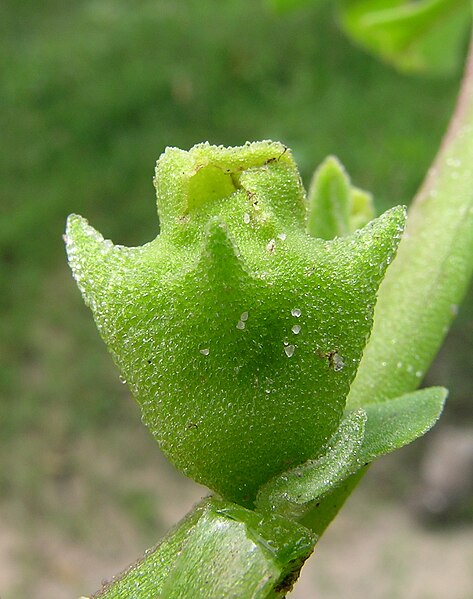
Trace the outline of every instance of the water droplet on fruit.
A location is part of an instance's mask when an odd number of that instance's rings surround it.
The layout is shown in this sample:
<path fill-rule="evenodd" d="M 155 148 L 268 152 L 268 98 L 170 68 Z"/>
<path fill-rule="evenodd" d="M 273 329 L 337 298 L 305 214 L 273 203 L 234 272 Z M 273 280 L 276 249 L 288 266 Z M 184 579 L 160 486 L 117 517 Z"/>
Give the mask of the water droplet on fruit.
<path fill-rule="evenodd" d="M 295 334 L 299 334 L 301 330 L 301 326 L 299 325 L 294 325 L 292 328 L 292 332 Z"/>
<path fill-rule="evenodd" d="M 240 321 L 242 321 L 244 322 L 248 320 L 248 312 L 243 312 L 240 316 Z"/>
<path fill-rule="evenodd" d="M 295 346 L 293 345 L 289 345 L 283 348 L 286 354 L 288 357 L 292 357 L 294 354 L 295 350 Z"/>
<path fill-rule="evenodd" d="M 204 348 L 200 350 L 200 353 L 205 356 L 209 355 L 210 351 L 209 348 Z"/>
<path fill-rule="evenodd" d="M 291 311 L 292 316 L 296 317 L 300 317 L 301 315 L 301 310 L 298 308 L 293 308 Z"/>
<path fill-rule="evenodd" d="M 246 323 L 241 320 L 240 319 L 236 326 L 237 329 L 242 330 L 244 329 L 246 325 L 244 324 Z"/>

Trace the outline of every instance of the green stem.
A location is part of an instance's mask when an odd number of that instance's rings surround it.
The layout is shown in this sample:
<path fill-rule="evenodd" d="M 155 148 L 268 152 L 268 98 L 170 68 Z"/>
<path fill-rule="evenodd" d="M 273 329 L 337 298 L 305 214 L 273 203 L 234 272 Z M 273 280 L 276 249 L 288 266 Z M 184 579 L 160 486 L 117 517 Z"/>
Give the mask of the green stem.
<path fill-rule="evenodd" d="M 373 330 L 348 398 L 350 408 L 395 397 L 415 389 L 420 383 L 436 354 L 445 336 L 468 286 L 473 268 L 473 47 L 472 43 L 457 106 L 439 152 L 409 211 L 407 228 L 399 247 L 397 256 L 388 270 L 379 291 Z"/>
<path fill-rule="evenodd" d="M 180 599 L 187 597 L 206 599 L 221 597 L 240 599 L 276 599 L 284 597 L 298 577 L 300 569 L 313 550 L 317 537 L 307 529 L 293 521 L 274 515 L 263 516 L 232 503 L 209 497 L 203 501 L 156 546 L 123 573 L 107 584 L 91 599 L 142 599 L 156 597 L 163 599 Z"/>

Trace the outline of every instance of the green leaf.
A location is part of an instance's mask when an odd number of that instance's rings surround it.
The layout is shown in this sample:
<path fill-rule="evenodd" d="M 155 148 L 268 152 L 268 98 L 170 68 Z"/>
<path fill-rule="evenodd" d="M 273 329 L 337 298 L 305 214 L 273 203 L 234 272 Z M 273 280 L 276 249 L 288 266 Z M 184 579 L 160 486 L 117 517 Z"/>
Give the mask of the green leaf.
<path fill-rule="evenodd" d="M 261 488 L 257 496 L 256 505 L 257 509 L 263 512 L 273 511 L 286 517 L 299 518 L 312 508 L 311 503 L 325 495 L 351 474 L 358 469 L 358 454 L 363 441 L 365 425 L 367 416 L 362 409 L 349 414 L 342 422 L 338 431 L 323 454 L 318 459 L 310 460 L 299 466 L 273 479 Z"/>
<path fill-rule="evenodd" d="M 386 61 L 404 71 L 429 71 L 439 73 L 448 73 L 455 69 L 460 61 L 470 18 L 471 9 L 469 0 L 419 0 L 414 2 L 406 0 L 345 0 L 340 6 L 340 21 L 347 34 L 363 47 L 382 57 Z"/>
<path fill-rule="evenodd" d="M 337 158 L 330 155 L 319 167 L 315 173 L 308 192 L 308 221 L 307 228 L 310 235 L 328 240 L 340 236 L 345 236 L 359 228 L 363 227 L 374 218 L 374 211 L 371 194 L 352 186 L 349 178 L 344 168 Z"/>
<path fill-rule="evenodd" d="M 436 422 L 441 415 L 448 392 L 445 388 L 438 387 L 432 387 L 419 390 L 385 402 L 364 405 L 367 415 L 364 439 L 358 454 L 359 465 L 368 463 L 380 456 L 389 453 L 408 444 L 426 433 Z"/>
<path fill-rule="evenodd" d="M 70 265 L 87 304 L 92 309 L 98 328 L 142 409 L 144 420 L 168 457 L 181 471 L 231 500 L 251 507 L 259 487 L 272 477 L 319 454 L 336 431 L 344 414 L 345 400 L 370 331 L 378 286 L 399 242 L 405 216 L 403 208 L 394 208 L 353 234 L 330 241 L 314 238 L 306 232 L 307 204 L 300 177 L 289 150 L 276 142 L 260 142 L 233 149 L 201 144 L 188 152 L 169 148 L 157 163 L 156 178 L 161 233 L 154 241 L 138 248 L 124 248 L 107 241 L 78 215 L 69 218 L 66 236 Z"/>
<path fill-rule="evenodd" d="M 431 387 L 383 403 L 367 405 L 366 410 L 358 410 L 348 413 L 327 449 L 318 459 L 311 460 L 275 478 L 261 488 L 256 501 L 257 508 L 263 512 L 273 511 L 286 517 L 301 518 L 318 502 L 337 488 L 347 479 L 376 458 L 402 447 L 426 433 L 435 423 L 441 414 L 447 394 L 445 389 L 438 387 Z"/>
<path fill-rule="evenodd" d="M 378 404 L 367 404 L 366 408 L 370 415 L 366 429 L 366 438 L 359 457 L 360 464 L 369 462 L 377 456 L 387 453 L 412 441 L 426 432 L 434 425 L 442 410 L 447 392 L 440 388 L 429 388 Z M 307 514 L 301 519 L 301 523 L 320 537 L 325 530 L 341 508 L 348 497 L 358 484 L 366 471 L 366 467 L 361 467 L 357 472 L 344 481 L 330 493 L 317 502 Z"/>
<path fill-rule="evenodd" d="M 338 485 L 329 493 L 318 501 L 311 503 L 311 509 L 301 518 L 300 523 L 312 531 L 320 538 L 336 516 L 347 499 L 359 483 L 367 470 L 367 467 L 363 467 Z"/>
<path fill-rule="evenodd" d="M 349 223 L 349 231 L 355 231 L 364 226 L 375 217 L 375 212 L 372 194 L 364 190 L 358 188 L 352 185 L 351 189 Z"/>
<path fill-rule="evenodd" d="M 147 552 L 145 556 L 108 584 L 93 597 L 97 599 L 148 599 L 152 597 L 163 599 L 175 599 L 189 596 L 191 590 L 193 597 L 201 599 L 214 599 L 218 597 L 245 599 L 274 599 L 285 596 L 298 576 L 301 567 L 312 551 L 317 538 L 303 526 L 276 515 L 263 516 L 230 503 L 211 498 L 206 499 L 156 547 Z"/>
<path fill-rule="evenodd" d="M 337 158 L 329 156 L 315 172 L 308 194 L 308 231 L 312 236 L 327 239 L 333 239 L 334 237 L 347 235 L 349 231 L 350 191 L 350 184 L 348 176 Z"/>

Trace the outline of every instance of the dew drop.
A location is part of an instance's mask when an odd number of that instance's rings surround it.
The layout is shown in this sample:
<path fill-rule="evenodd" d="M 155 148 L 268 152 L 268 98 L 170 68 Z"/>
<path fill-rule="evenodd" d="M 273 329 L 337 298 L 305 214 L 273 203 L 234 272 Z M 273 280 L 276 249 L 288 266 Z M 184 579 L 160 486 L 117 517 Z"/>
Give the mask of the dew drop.
<path fill-rule="evenodd" d="M 119 379 L 122 384 L 126 384 L 127 380 L 126 382 L 126 379 L 122 376 L 120 374 Z"/>
<path fill-rule="evenodd" d="M 249 224 L 250 222 L 250 215 L 247 213 L 246 212 L 243 216 L 243 220 L 245 224 Z"/>
<path fill-rule="evenodd" d="M 240 321 L 246 322 L 248 319 L 248 312 L 243 312 L 240 316 Z"/>
<path fill-rule="evenodd" d="M 301 315 L 301 310 L 297 308 L 293 308 L 291 311 L 291 315 L 295 317 L 300 317 Z"/>
<path fill-rule="evenodd" d="M 246 324 L 245 323 L 244 321 L 240 320 L 239 320 L 236 326 L 237 329 L 241 330 L 245 329 Z"/>
<path fill-rule="evenodd" d="M 209 348 L 204 348 L 200 350 L 199 350 L 201 354 L 205 356 L 209 355 L 210 351 Z"/>
<path fill-rule="evenodd" d="M 301 326 L 299 325 L 294 325 L 292 328 L 292 332 L 295 334 L 299 334 L 301 330 Z"/>
<path fill-rule="evenodd" d="M 292 357 L 294 353 L 295 349 L 295 346 L 293 345 L 287 345 L 289 346 L 285 346 L 284 349 L 285 352 L 288 357 Z"/>

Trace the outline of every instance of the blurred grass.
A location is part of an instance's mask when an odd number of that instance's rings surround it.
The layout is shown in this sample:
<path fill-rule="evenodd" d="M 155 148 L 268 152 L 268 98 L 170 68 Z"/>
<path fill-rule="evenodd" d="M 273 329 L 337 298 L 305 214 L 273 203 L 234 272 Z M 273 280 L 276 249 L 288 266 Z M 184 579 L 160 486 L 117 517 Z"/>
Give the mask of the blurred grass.
<path fill-rule="evenodd" d="M 74 464 L 68 450 L 84 433 L 105 435 L 118 426 L 134 434 L 138 414 L 105 351 L 67 270 L 61 237 L 67 213 L 80 212 L 107 237 L 124 244 L 142 244 L 157 233 L 152 178 L 155 161 L 167 144 L 186 148 L 202 140 L 233 146 L 249 140 L 273 138 L 292 147 L 307 184 L 313 170 L 329 152 L 339 155 L 357 185 L 373 191 L 380 211 L 391 205 L 408 202 L 418 186 L 436 150 L 454 103 L 460 72 L 450 79 L 409 78 L 390 70 L 351 46 L 335 26 L 329 2 L 281 16 L 271 12 L 264 2 L 232 0 L 222 3 L 192 0 L 181 3 L 170 0 L 77 0 L 73 3 L 55 0 L 41 2 L 4 0 L 0 6 L 1 105 L 0 122 L 3 150 L 0 154 L 2 189 L 0 229 L 1 388 L 0 449 L 0 485 L 4 499 L 21 500 L 25 513 L 50 516 L 62 508 L 44 492 L 50 481 L 61 479 Z M 438 382 L 453 384 L 453 395 L 467 396 L 472 358 L 472 298 L 453 337 L 454 355 L 444 353 L 431 376 Z M 156 517 L 145 494 L 122 487 L 118 500 L 148 528 Z"/>

